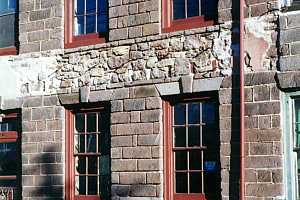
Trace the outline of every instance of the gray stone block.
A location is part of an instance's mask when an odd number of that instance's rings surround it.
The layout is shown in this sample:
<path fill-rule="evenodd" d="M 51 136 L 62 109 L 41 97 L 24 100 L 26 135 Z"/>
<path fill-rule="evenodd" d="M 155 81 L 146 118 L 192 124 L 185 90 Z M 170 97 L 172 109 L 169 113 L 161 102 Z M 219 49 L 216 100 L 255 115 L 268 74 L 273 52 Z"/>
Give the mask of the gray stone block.
<path fill-rule="evenodd" d="M 211 91 L 215 91 L 219 90 L 223 80 L 223 77 L 218 77 L 216 78 L 200 79 L 194 80 L 193 85 L 193 92 L 198 92 Z"/>
<path fill-rule="evenodd" d="M 113 92 L 113 90 L 104 90 L 100 91 L 94 91 L 90 92 L 89 98 L 89 102 L 95 102 L 108 101 L 112 98 Z"/>
<path fill-rule="evenodd" d="M 283 31 L 280 32 L 280 44 L 288 43 L 293 42 L 300 41 L 300 28 L 295 28 L 297 29 L 290 29 Z"/>
<path fill-rule="evenodd" d="M 280 58 L 279 63 L 280 71 L 288 71 L 299 70 L 300 68 L 300 55 L 293 55 L 295 56 L 282 57 Z"/>
<path fill-rule="evenodd" d="M 182 76 L 180 80 L 181 85 L 182 93 L 192 93 L 193 91 L 193 75 L 190 75 L 186 76 Z"/>
<path fill-rule="evenodd" d="M 291 43 L 290 47 L 291 45 L 291 54 L 294 55 L 300 54 L 300 42 L 294 42 L 296 43 Z"/>
<path fill-rule="evenodd" d="M 300 81 L 299 76 L 300 78 L 300 72 L 298 71 L 289 71 L 291 72 L 278 73 L 276 74 L 278 82 L 279 87 L 283 89 L 294 88 L 299 88 L 300 86 Z"/>
<path fill-rule="evenodd" d="M 141 99 L 128 99 L 124 100 L 124 109 L 125 111 L 129 111 L 144 110 L 145 108 L 145 99 L 143 98 Z"/>
<path fill-rule="evenodd" d="M 74 93 L 72 94 L 61 94 L 58 96 L 59 100 L 62 105 L 74 104 L 78 104 L 79 102 L 79 93 Z"/>
<path fill-rule="evenodd" d="M 88 102 L 90 93 L 90 87 L 88 86 L 84 86 L 79 89 L 80 98 L 80 102 L 86 102 L 84 103 Z"/>
<path fill-rule="evenodd" d="M 173 83 L 168 83 L 156 84 L 155 87 L 156 87 L 158 91 L 161 96 L 171 95 L 180 94 L 180 87 L 178 82 L 171 82 Z"/>

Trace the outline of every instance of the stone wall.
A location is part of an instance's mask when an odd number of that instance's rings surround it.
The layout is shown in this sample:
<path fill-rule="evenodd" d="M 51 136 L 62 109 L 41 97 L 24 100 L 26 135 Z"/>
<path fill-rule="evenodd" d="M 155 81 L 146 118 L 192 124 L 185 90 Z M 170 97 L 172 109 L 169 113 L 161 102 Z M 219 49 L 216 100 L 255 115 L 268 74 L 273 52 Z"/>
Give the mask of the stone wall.
<path fill-rule="evenodd" d="M 58 98 L 55 96 L 36 96 L 23 99 L 22 114 L 22 135 L 21 139 L 22 167 L 22 200 L 54 199 L 57 200 L 64 198 L 64 148 L 65 144 L 64 135 L 64 108 L 59 105 Z"/>

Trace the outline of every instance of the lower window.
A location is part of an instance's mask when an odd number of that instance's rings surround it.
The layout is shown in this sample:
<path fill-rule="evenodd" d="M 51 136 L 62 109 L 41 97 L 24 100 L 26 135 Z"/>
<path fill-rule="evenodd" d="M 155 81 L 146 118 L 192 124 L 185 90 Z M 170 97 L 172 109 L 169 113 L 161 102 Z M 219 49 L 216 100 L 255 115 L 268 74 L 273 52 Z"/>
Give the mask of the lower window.
<path fill-rule="evenodd" d="M 68 186 L 66 191 L 68 200 L 78 200 L 82 199 L 89 200 L 105 200 L 109 198 L 110 188 L 110 159 L 109 118 L 107 110 L 103 108 L 98 110 L 76 110 L 67 112 L 68 118 L 66 141 L 66 156 L 67 154 L 66 162 L 67 172 L 66 181 Z"/>
<path fill-rule="evenodd" d="M 19 160 L 20 160 L 19 148 L 17 114 L 6 114 L 0 122 L 0 199 L 11 200 L 15 200 L 19 199 L 18 196 L 19 180 L 20 164 Z"/>
<path fill-rule="evenodd" d="M 210 99 L 194 101 L 166 102 L 164 108 L 164 122 L 165 164 L 166 194 L 166 200 L 211 200 L 219 198 L 220 171 L 219 152 L 219 141 L 217 121 L 217 104 Z"/>

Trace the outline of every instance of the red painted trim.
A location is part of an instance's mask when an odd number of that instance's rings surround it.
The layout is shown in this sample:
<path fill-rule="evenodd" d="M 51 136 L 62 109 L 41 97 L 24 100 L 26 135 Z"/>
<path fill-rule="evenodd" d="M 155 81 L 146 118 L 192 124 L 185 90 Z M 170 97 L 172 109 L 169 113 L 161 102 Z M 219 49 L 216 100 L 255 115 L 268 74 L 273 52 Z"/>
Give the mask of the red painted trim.
<path fill-rule="evenodd" d="M 65 28 L 64 37 L 64 44 L 65 48 L 74 48 L 82 46 L 94 45 L 100 43 L 104 43 L 107 41 L 106 40 L 103 34 L 95 33 L 87 34 L 78 36 L 74 36 L 73 33 L 73 21 L 74 23 L 73 11 L 74 9 L 73 0 L 65 0 L 65 10 L 64 8 L 65 13 L 64 28 Z"/>
<path fill-rule="evenodd" d="M 17 51 L 16 47 L 10 47 L 8 48 L 0 48 L 0 56 L 11 55 L 17 55 Z"/>
<path fill-rule="evenodd" d="M 79 196 L 75 196 L 74 200 L 100 200 L 102 199 L 98 196 L 94 195 L 77 195 Z"/>
<path fill-rule="evenodd" d="M 0 180 L 16 180 L 16 176 L 0 176 Z"/>
<path fill-rule="evenodd" d="M 182 30 L 197 28 L 202 27 L 211 26 L 215 24 L 215 20 L 205 20 L 205 16 L 200 16 L 192 17 L 185 19 L 173 20 L 172 18 L 173 14 L 172 10 L 172 4 L 173 0 L 162 0 L 162 32 L 165 33 Z"/>
<path fill-rule="evenodd" d="M 188 200 L 186 199 L 191 200 L 206 200 L 205 195 L 203 194 L 187 194 L 189 195 L 185 194 L 174 194 L 174 200 Z"/>

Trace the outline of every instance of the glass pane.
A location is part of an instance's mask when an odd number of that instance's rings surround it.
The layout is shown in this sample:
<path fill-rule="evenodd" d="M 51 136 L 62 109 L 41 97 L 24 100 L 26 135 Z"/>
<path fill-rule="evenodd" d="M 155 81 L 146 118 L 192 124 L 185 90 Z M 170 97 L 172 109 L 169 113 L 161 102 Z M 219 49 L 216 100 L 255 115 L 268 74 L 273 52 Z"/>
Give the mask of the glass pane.
<path fill-rule="evenodd" d="M 188 123 L 191 124 L 200 124 L 200 104 L 198 103 L 191 103 L 189 104 L 188 105 Z"/>
<path fill-rule="evenodd" d="M 86 157 L 82 156 L 78 157 L 76 157 L 75 160 L 75 174 L 86 174 Z"/>
<path fill-rule="evenodd" d="M 295 111 L 295 142 L 296 147 L 300 147 L 300 100 L 295 100 L 295 109 L 294 107 Z"/>
<path fill-rule="evenodd" d="M 187 0 L 187 10 L 188 8 L 187 13 L 188 17 L 199 16 L 199 1 L 201 0 Z"/>
<path fill-rule="evenodd" d="M 16 32 L 15 27 L 15 23 L 16 15 L 14 14 L 8 14 L 0 17 L 0 27 L 6 27 L 1 29 L 0 30 L 0 48 L 6 47 L 10 47 L 15 46 L 15 37 L 16 39 L 15 32 Z"/>
<path fill-rule="evenodd" d="M 210 199 L 218 199 L 218 195 L 219 191 L 218 187 L 217 174 L 215 173 L 204 173 L 204 189 L 205 193 L 209 198 Z"/>
<path fill-rule="evenodd" d="M 216 142 L 217 142 L 216 138 L 217 136 L 215 127 L 212 125 L 209 126 L 205 125 L 206 126 L 202 126 L 202 140 L 203 144 L 202 145 L 207 147 L 208 148 L 212 148 L 217 145 Z"/>
<path fill-rule="evenodd" d="M 189 131 L 188 134 L 188 139 L 189 143 L 188 141 L 189 147 L 199 146 L 197 147 L 201 146 L 200 143 L 201 145 L 200 132 L 200 127 L 198 126 L 191 126 L 193 127 L 189 127 L 188 130 Z"/>
<path fill-rule="evenodd" d="M 88 195 L 96 195 L 97 193 L 97 188 L 98 184 L 97 183 L 97 178 L 99 177 L 95 176 L 89 176 L 88 179 Z"/>
<path fill-rule="evenodd" d="M 87 21 L 86 24 L 87 22 L 86 27 L 86 33 L 95 33 L 96 31 L 96 15 L 88 15 L 86 18 Z"/>
<path fill-rule="evenodd" d="M 175 154 L 175 169 L 178 170 L 187 170 L 187 152 L 185 151 L 176 151 Z"/>
<path fill-rule="evenodd" d="M 184 127 L 176 127 L 178 128 L 174 128 L 175 132 L 174 138 L 175 142 L 175 144 L 174 142 L 175 147 L 186 147 L 186 128 Z"/>
<path fill-rule="evenodd" d="M 174 107 L 174 125 L 183 125 L 185 124 L 186 114 L 185 115 L 186 111 L 186 105 L 184 104 L 176 104 Z"/>
<path fill-rule="evenodd" d="M 188 184 L 187 173 L 176 173 L 176 181 L 175 179 L 176 185 L 176 193 L 187 193 L 188 191 Z"/>
<path fill-rule="evenodd" d="M 7 11 L 8 9 L 8 0 L 1 0 L 0 3 L 0 12 Z"/>
<path fill-rule="evenodd" d="M 105 14 L 101 15 L 103 14 L 98 15 L 97 22 L 97 32 L 102 33 L 108 32 L 108 21 L 107 17 L 108 19 L 107 13 Z"/>
<path fill-rule="evenodd" d="M 203 118 L 202 121 L 206 124 L 213 124 L 215 121 L 215 117 L 216 113 L 215 108 L 215 103 L 206 103 L 208 102 L 202 104 L 203 115 L 202 118 Z"/>
<path fill-rule="evenodd" d="M 109 156 L 107 155 L 103 156 L 101 156 L 100 159 L 100 164 L 99 162 L 100 168 L 100 174 L 103 175 L 109 175 L 110 173 L 110 163 Z"/>
<path fill-rule="evenodd" d="M 85 132 L 85 115 L 81 113 L 77 113 L 75 116 L 75 131 L 78 132 Z"/>
<path fill-rule="evenodd" d="M 0 183 L 0 187 L 15 187 L 17 183 L 16 184 L 16 180 L 1 180 Z"/>
<path fill-rule="evenodd" d="M 204 15 L 206 19 L 215 19 L 216 15 L 216 12 L 215 12 L 217 9 L 217 2 L 219 1 L 205 0 L 201 0 L 201 14 L 203 17 Z"/>
<path fill-rule="evenodd" d="M 87 4 L 86 2 L 86 8 L 87 6 L 86 11 L 87 14 L 96 13 L 96 0 L 86 0 Z"/>
<path fill-rule="evenodd" d="M 97 160 L 98 160 L 96 156 L 89 156 L 88 159 L 88 174 L 97 174 L 98 169 L 97 164 L 98 163 Z"/>
<path fill-rule="evenodd" d="M 74 5 L 75 9 L 74 7 L 75 13 L 75 15 L 83 15 L 84 13 L 85 8 L 84 10 L 84 8 L 85 0 L 73 0 L 75 1 Z"/>
<path fill-rule="evenodd" d="M 88 134 L 87 137 L 87 152 L 91 152 L 95 153 L 97 152 L 96 149 L 96 143 L 97 145 L 96 140 L 96 134 Z"/>
<path fill-rule="evenodd" d="M 84 19 L 84 17 L 82 16 L 77 16 L 79 17 L 74 17 L 74 35 L 76 36 L 80 35 L 85 34 Z"/>
<path fill-rule="evenodd" d="M 190 173 L 190 193 L 201 193 L 202 191 L 202 186 L 201 173 L 199 172 L 192 172 L 194 173 Z"/>
<path fill-rule="evenodd" d="M 6 118 L 2 119 L 2 122 L 0 122 L 0 131 L 17 131 L 17 120 L 14 118 Z"/>
<path fill-rule="evenodd" d="M 75 194 L 78 195 L 86 195 L 86 176 L 76 176 L 75 179 Z"/>
<path fill-rule="evenodd" d="M 77 153 L 85 153 L 85 135 L 83 134 L 77 134 L 75 135 L 74 136 L 74 152 Z"/>
<path fill-rule="evenodd" d="M 174 20 L 178 19 L 182 19 L 186 18 L 185 15 L 185 0 L 173 0 L 173 18 Z"/>
<path fill-rule="evenodd" d="M 98 12 L 101 16 L 102 15 L 107 13 L 107 7 L 108 3 L 107 0 L 97 0 L 98 2 Z"/>
<path fill-rule="evenodd" d="M 0 175 L 16 175 L 17 169 L 16 171 L 17 163 L 17 151 L 16 153 L 17 144 L 16 142 L 12 142 L 10 143 L 0 143 Z"/>
<path fill-rule="evenodd" d="M 97 114 L 95 113 L 88 113 L 87 116 L 87 132 L 96 132 L 96 125 L 97 127 L 96 119 L 97 121 L 96 116 Z"/>
<path fill-rule="evenodd" d="M 190 170 L 201 170 L 201 161 L 202 163 L 201 154 L 201 150 L 191 150 L 189 153 L 189 164 Z"/>
<path fill-rule="evenodd" d="M 16 0 L 9 0 L 9 9 L 14 10 L 16 9 Z"/>

